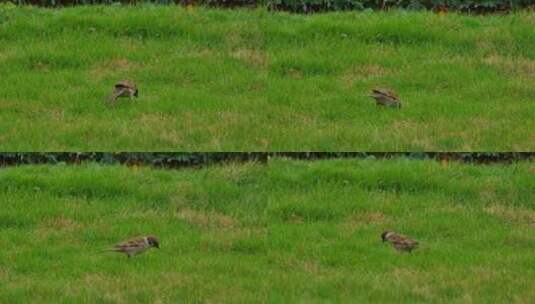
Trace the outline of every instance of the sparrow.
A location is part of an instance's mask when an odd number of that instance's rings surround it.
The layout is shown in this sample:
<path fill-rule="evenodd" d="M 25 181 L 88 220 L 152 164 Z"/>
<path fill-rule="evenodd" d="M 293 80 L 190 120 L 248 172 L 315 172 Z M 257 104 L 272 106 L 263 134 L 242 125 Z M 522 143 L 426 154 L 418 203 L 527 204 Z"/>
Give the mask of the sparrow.
<path fill-rule="evenodd" d="M 114 103 L 115 103 L 118 97 L 129 97 L 131 101 L 134 97 L 138 97 L 138 91 L 137 86 L 133 83 L 127 80 L 121 80 L 115 84 L 114 89 L 112 94 L 109 98 L 109 102 L 113 104 Z"/>
<path fill-rule="evenodd" d="M 384 231 L 381 235 L 381 236 L 383 242 L 387 241 L 391 243 L 398 251 L 401 251 L 410 252 L 418 247 L 418 242 L 400 234 L 396 234 L 395 232 L 389 231 Z"/>
<path fill-rule="evenodd" d="M 132 238 L 133 239 L 126 240 L 117 244 L 112 248 L 104 250 L 102 251 L 108 251 L 124 253 L 130 258 L 134 256 L 142 253 L 148 249 L 152 247 L 159 248 L 159 241 L 156 236 L 151 235 L 147 235 L 149 236 L 144 236 Z"/>
<path fill-rule="evenodd" d="M 391 90 L 379 88 L 375 88 L 377 89 L 372 89 L 372 94 L 368 96 L 371 97 L 375 99 L 377 105 L 381 105 L 383 106 L 401 108 L 401 101 L 397 95 L 396 93 Z"/>

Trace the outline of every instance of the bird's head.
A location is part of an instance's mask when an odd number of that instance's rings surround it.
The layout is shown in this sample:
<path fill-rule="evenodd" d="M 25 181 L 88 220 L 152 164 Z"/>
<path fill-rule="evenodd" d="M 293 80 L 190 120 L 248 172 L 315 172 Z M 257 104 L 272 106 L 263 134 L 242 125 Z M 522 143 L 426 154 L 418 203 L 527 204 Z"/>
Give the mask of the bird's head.
<path fill-rule="evenodd" d="M 387 231 L 389 230 L 385 231 L 381 234 L 382 241 L 385 242 L 388 238 L 393 232 L 391 231 Z"/>
<path fill-rule="evenodd" d="M 155 236 L 151 235 L 147 237 L 147 240 L 150 246 L 154 247 L 159 249 L 160 248 L 159 245 L 159 241 Z"/>
<path fill-rule="evenodd" d="M 138 90 L 136 87 L 134 94 L 133 94 L 137 99 L 138 95 Z"/>

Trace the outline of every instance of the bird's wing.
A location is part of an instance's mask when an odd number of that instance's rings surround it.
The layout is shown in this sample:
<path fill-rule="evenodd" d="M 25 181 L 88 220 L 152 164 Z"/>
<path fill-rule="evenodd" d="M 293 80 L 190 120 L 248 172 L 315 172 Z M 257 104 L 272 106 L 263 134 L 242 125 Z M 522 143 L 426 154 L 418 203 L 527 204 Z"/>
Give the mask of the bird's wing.
<path fill-rule="evenodd" d="M 375 95 L 385 95 L 384 91 L 383 89 L 375 88 L 377 89 L 372 89 L 372 93 Z"/>
<path fill-rule="evenodd" d="M 385 95 L 394 100 L 398 100 L 398 97 L 396 93 L 390 90 L 386 90 Z"/>
<path fill-rule="evenodd" d="M 127 248 L 136 248 L 144 245 L 144 239 L 141 237 L 138 237 L 127 240 L 126 240 L 115 245 L 116 248 L 126 249 Z"/>
<path fill-rule="evenodd" d="M 395 233 L 388 238 L 393 242 L 398 243 L 402 243 L 410 239 L 404 235 L 399 234 Z"/>
<path fill-rule="evenodd" d="M 394 100 L 398 100 L 399 98 L 396 93 L 391 90 L 379 88 L 377 88 L 372 90 L 373 94 L 380 96 L 386 97 Z"/>
<path fill-rule="evenodd" d="M 132 83 L 126 80 L 124 80 L 117 82 L 115 85 L 116 88 L 122 88 L 135 89 L 135 85 Z"/>
<path fill-rule="evenodd" d="M 401 242 L 404 238 L 404 236 L 396 233 L 393 233 L 388 236 L 388 240 L 394 242 Z"/>
<path fill-rule="evenodd" d="M 393 242 L 400 245 L 404 247 L 411 247 L 413 248 L 418 246 L 418 242 L 409 238 L 402 236 L 398 236 Z"/>

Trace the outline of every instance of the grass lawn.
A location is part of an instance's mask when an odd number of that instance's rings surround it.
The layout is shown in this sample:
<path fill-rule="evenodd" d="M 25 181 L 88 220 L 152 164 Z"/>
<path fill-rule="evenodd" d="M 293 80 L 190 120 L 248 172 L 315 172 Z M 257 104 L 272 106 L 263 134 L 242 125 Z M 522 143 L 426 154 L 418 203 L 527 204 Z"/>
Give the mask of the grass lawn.
<path fill-rule="evenodd" d="M 481 17 L 413 12 L 365 13 L 351 12 L 310 15 L 295 15 L 257 10 L 221 10 L 142 5 L 133 7 L 97 6 L 59 9 L 19 8 L 3 5 L 0 9 L 0 150 L 50 151 L 79 150 L 198 150 L 206 151 L 253 150 L 319 150 L 323 151 L 358 150 L 430 150 L 535 151 L 535 125 L 533 97 L 535 93 L 535 16 L 534 12 Z M 134 80 L 140 87 L 140 98 L 134 103 L 123 102 L 113 109 L 104 105 L 104 101 L 116 81 L 124 78 Z M 375 85 L 395 89 L 405 102 L 401 111 L 376 107 L 366 94 Z"/>
<path fill-rule="evenodd" d="M 191 302 L 222 303 L 277 303 L 356 302 L 407 303 L 424 302 L 447 303 L 533 303 L 535 299 L 534 235 L 535 221 L 534 163 L 483 166 L 404 160 L 336 160 L 305 162 L 274 159 L 268 165 L 230 164 L 195 170 L 166 171 L 140 167 L 101 166 L 92 164 L 78 166 L 25 166 L 0 169 L 0 303 L 84 303 L 164 303 Z M 160 237 L 162 247 L 131 259 L 112 253 L 97 252 L 129 236 L 152 233 Z M 412 254 L 400 254 L 379 239 L 383 229 L 392 229 L 418 239 L 422 246 Z"/>

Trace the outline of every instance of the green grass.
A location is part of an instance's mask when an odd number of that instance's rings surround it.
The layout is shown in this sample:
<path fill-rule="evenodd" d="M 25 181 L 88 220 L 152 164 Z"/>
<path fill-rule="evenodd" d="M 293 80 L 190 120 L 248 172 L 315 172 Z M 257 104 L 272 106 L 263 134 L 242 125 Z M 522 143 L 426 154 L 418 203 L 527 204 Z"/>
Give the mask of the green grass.
<path fill-rule="evenodd" d="M 90 164 L 79 166 L 26 166 L 0 169 L 0 303 L 48 302 L 53 303 L 165 303 L 188 302 L 226 303 L 277 303 L 358 302 L 405 303 L 424 302 L 447 303 L 533 303 L 535 299 L 534 236 L 535 220 L 534 163 L 508 165 L 478 166 L 427 161 L 391 160 L 337 160 L 305 162 L 274 159 L 268 165 L 228 164 L 197 170 L 166 171 L 140 167 L 101 166 Z M 130 236 L 154 232 L 161 240 L 161 247 L 131 259 L 111 253 L 97 253 L 101 249 Z M 383 229 L 393 229 L 418 239 L 422 247 L 412 254 L 400 254 L 379 239 Z"/>
<path fill-rule="evenodd" d="M 303 16 L 257 10 L 217 10 L 198 8 L 192 10 L 171 6 L 138 6 L 134 7 L 98 6 L 60 9 L 16 8 L 3 5 L 0 10 L 0 150 L 152 150 L 192 150 L 215 151 L 244 150 L 396 150 L 431 150 L 530 151 L 535 149 L 533 105 L 535 65 L 535 14 L 529 13 L 481 17 L 413 12 L 365 13 L 351 12 Z M 107 108 L 103 103 L 115 81 L 123 78 L 135 80 L 140 86 L 140 99 L 134 103 L 123 102 L 115 108 Z M 406 103 L 401 111 L 377 108 L 366 94 L 374 86 L 394 88 Z"/>

